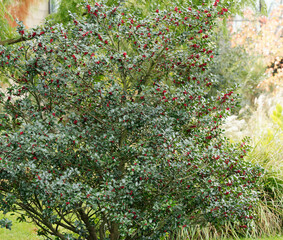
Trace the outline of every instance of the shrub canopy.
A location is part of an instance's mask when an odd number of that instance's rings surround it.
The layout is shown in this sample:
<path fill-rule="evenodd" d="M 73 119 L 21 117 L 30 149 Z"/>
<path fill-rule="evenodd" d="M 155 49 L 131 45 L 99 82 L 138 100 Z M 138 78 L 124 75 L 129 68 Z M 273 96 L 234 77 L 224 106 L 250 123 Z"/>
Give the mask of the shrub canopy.
<path fill-rule="evenodd" d="M 21 219 L 29 218 L 40 227 L 39 233 L 49 237 L 53 235 L 60 239 L 158 239 L 166 234 L 191 225 L 212 223 L 216 225 L 231 221 L 245 229 L 253 217 L 251 209 L 258 199 L 254 187 L 260 174 L 259 169 L 242 160 L 248 146 L 232 144 L 223 136 L 219 125 L 235 104 L 231 91 L 214 98 L 206 95 L 213 82 L 204 72 L 212 59 L 213 44 L 210 39 L 216 18 L 228 11 L 216 2 L 211 6 L 205 5 L 192 8 L 186 5 L 172 7 L 170 11 L 157 9 L 145 19 L 140 19 L 122 7 L 108 7 L 100 3 L 85 6 L 87 13 L 83 18 L 73 17 L 73 23 L 64 27 L 59 24 L 51 27 L 48 22 L 40 29 L 26 30 L 20 26 L 19 33 L 30 40 L 17 45 L 0 47 L 0 69 L 12 83 L 10 87 L 2 90 L 1 97 L 2 106 L 0 148 L 0 169 L 1 183 L 0 207 L 3 212 L 20 211 Z M 10 223 L 4 219 L 0 224 L 10 228 Z"/>

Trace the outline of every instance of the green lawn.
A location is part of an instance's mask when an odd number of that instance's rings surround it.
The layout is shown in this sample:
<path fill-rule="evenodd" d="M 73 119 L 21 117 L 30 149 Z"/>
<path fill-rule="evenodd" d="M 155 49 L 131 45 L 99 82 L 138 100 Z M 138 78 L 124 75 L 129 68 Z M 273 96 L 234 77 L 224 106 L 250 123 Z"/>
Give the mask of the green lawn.
<path fill-rule="evenodd" d="M 240 240 L 258 240 L 256 239 L 261 240 L 283 240 L 283 236 L 275 236 L 271 237 L 266 237 L 254 239 L 255 238 L 246 238 Z"/>
<path fill-rule="evenodd" d="M 10 214 L 7 214 L 6 217 L 13 222 L 12 229 L 13 230 L 9 230 L 1 228 L 0 229 L 0 239 L 3 240 L 37 240 L 42 239 L 41 237 L 37 236 L 36 230 L 37 230 L 36 226 L 30 223 L 21 223 L 16 221 L 16 217 L 17 218 L 15 215 L 11 216 Z M 4 215 L 0 214 L 0 218 L 4 217 L 2 216 Z"/>

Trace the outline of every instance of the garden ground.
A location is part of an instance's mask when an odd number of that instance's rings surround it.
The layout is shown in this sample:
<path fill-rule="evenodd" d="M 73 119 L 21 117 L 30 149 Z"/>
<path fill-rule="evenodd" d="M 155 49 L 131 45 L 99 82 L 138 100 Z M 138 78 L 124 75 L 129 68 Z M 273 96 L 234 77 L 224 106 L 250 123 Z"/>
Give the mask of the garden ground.
<path fill-rule="evenodd" d="M 40 240 L 44 238 L 40 238 L 42 237 L 37 236 L 37 229 L 35 225 L 31 223 L 21 222 L 17 222 L 16 219 L 16 215 L 12 215 L 8 214 L 7 215 L 8 218 L 13 221 L 13 223 L 12 230 L 2 229 L 0 229 L 0 240 Z M 275 236 L 271 237 L 265 237 L 259 239 L 263 240 L 283 240 L 283 236 Z M 250 238 L 246 238 L 244 239 L 240 239 L 243 240 L 253 240 Z M 3 217 L 2 213 L 1 215 L 0 213 L 0 218 Z"/>

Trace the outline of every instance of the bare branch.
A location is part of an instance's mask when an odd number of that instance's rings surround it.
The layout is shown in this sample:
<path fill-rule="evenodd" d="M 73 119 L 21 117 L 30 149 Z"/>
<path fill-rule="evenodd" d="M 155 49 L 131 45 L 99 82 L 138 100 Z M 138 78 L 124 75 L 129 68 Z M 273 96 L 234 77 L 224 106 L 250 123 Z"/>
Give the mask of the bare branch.
<path fill-rule="evenodd" d="M 23 38 L 25 37 L 21 37 L 19 38 L 9 39 L 2 41 L 0 41 L 0 45 L 10 45 L 25 41 L 30 40 L 32 39 Z"/>

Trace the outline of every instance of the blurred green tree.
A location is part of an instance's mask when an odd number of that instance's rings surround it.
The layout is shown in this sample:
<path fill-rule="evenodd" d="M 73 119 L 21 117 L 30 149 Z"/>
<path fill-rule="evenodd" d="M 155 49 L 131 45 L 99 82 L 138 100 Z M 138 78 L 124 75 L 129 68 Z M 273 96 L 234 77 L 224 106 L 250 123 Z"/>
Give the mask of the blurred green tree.
<path fill-rule="evenodd" d="M 1 28 L 0 35 L 0 41 L 2 41 L 6 39 L 14 37 L 16 34 L 16 33 L 13 28 L 9 25 L 9 19 L 13 19 L 11 15 L 7 10 L 7 6 L 11 3 L 12 0 L 1 0 L 0 3 L 0 30 Z"/>
<path fill-rule="evenodd" d="M 264 74 L 266 69 L 265 66 L 266 66 L 262 57 L 253 55 L 248 53 L 244 47 L 235 45 L 237 46 L 232 47 L 231 44 L 230 38 L 224 38 L 222 30 L 219 29 L 219 34 L 216 40 L 217 45 L 215 49 L 214 59 L 215 61 L 210 66 L 210 73 L 216 80 L 215 85 L 211 89 L 210 94 L 215 96 L 218 92 L 229 87 L 234 89 L 238 93 L 241 100 L 241 107 L 248 106 L 248 111 L 245 111 L 245 115 L 246 114 L 253 110 L 254 105 L 256 97 L 263 91 L 257 87 L 259 82 L 263 80 L 265 76 Z M 236 112 L 238 112 L 240 108 L 233 110 Z"/>

